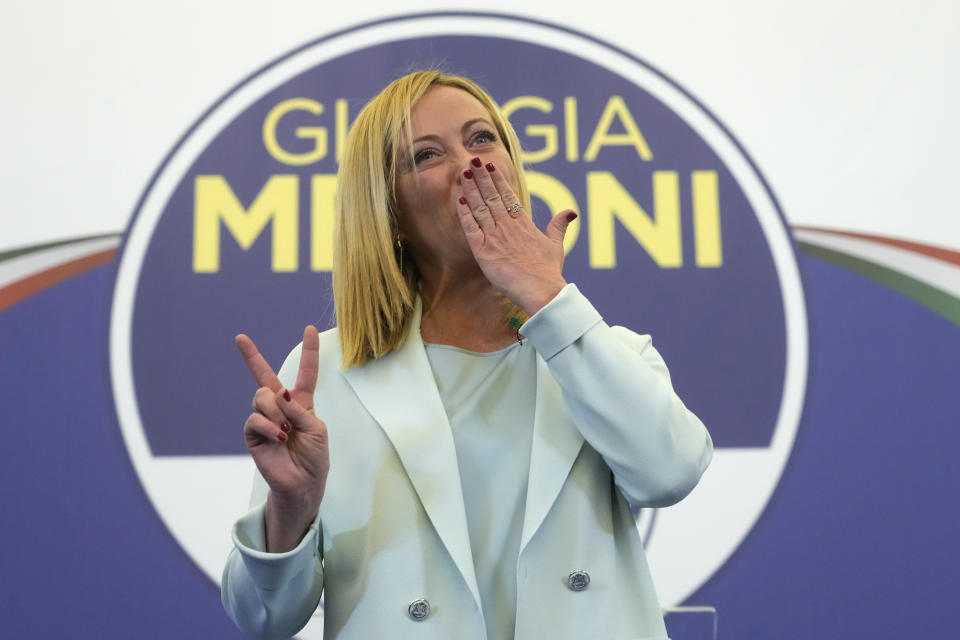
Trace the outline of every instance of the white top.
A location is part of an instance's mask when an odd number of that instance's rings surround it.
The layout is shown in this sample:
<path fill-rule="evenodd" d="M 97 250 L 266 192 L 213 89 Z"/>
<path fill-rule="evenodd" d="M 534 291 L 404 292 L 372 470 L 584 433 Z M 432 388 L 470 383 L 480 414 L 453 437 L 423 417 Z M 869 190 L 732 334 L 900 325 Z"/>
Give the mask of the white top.
<path fill-rule="evenodd" d="M 477 353 L 446 345 L 425 344 L 426 352 L 453 435 L 461 481 L 470 542 L 488 640 L 505 640 L 514 638 L 517 586 L 517 560 L 519 554 L 529 470 L 536 390 L 536 352 L 530 344 L 515 344 L 491 353 Z"/>

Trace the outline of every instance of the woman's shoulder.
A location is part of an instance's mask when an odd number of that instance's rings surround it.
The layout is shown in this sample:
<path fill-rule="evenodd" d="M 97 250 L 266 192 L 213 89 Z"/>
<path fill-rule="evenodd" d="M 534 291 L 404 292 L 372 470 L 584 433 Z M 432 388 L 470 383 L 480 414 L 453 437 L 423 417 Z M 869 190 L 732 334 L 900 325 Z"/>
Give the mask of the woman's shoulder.
<path fill-rule="evenodd" d="M 319 350 L 321 354 L 335 350 L 340 352 L 341 349 L 338 330 L 335 326 L 319 333 Z M 301 353 L 303 346 L 302 340 L 292 348 L 287 357 L 297 356 Z"/>
<path fill-rule="evenodd" d="M 338 328 L 335 326 L 319 333 L 320 347 L 321 354 L 324 350 L 331 351 L 336 351 L 338 354 L 342 352 Z M 302 342 L 297 346 L 302 348 Z"/>
<path fill-rule="evenodd" d="M 342 350 L 337 328 L 334 327 L 319 333 L 318 351 L 319 355 L 319 374 L 323 374 L 324 370 L 338 370 L 342 361 Z M 291 384 L 295 380 L 303 348 L 303 341 L 295 345 L 286 357 L 280 369 L 278 376 L 283 384 Z"/>

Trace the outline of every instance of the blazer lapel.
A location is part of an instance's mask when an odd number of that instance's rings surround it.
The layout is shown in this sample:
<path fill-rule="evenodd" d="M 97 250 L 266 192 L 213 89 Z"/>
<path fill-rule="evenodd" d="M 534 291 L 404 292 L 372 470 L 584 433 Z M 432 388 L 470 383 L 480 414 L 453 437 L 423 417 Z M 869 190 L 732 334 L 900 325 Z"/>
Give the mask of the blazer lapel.
<path fill-rule="evenodd" d="M 455 446 L 451 430 L 419 332 L 421 305 L 418 301 L 409 334 L 401 347 L 388 355 L 357 368 L 350 368 L 344 375 L 362 403 L 381 427 L 394 446 L 434 528 L 466 581 L 479 607 L 481 603 L 474 568 Z"/>
<path fill-rule="evenodd" d="M 584 440 L 566 410 L 560 387 L 551 375 L 545 361 L 537 355 L 537 387 L 531 456 L 521 543 L 521 553 L 542 523 L 558 495 L 583 444 Z"/>

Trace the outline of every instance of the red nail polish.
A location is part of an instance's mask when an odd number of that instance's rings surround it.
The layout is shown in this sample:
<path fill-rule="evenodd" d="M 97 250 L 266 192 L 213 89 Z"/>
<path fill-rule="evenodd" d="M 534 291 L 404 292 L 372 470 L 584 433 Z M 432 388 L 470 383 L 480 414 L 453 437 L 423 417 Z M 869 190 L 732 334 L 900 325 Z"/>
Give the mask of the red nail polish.
<path fill-rule="evenodd" d="M 287 440 L 287 436 L 285 433 L 281 432 L 276 436 L 279 441 L 284 442 Z"/>
<path fill-rule="evenodd" d="M 289 402 L 291 399 L 291 397 L 289 391 L 285 390 L 283 394 L 284 399 Z"/>
<path fill-rule="evenodd" d="M 570 212 L 569 214 L 568 212 L 567 219 L 568 223 L 573 221 L 574 220 L 578 217 L 578 214 L 574 212 Z"/>
<path fill-rule="evenodd" d="M 477 168 L 481 167 L 482 163 L 482 162 L 479 157 L 474 157 L 471 161 L 472 165 Z"/>
<path fill-rule="evenodd" d="M 495 167 L 494 167 L 493 163 L 487 163 L 486 166 L 487 171 L 492 173 L 493 172 L 495 171 Z"/>
<path fill-rule="evenodd" d="M 468 169 L 463 172 L 463 177 L 467 179 L 471 179 L 473 178 L 473 174 L 471 170 Z"/>
<path fill-rule="evenodd" d="M 467 203 L 467 202 L 466 198 L 461 196 L 460 198 L 459 196 L 458 202 L 462 205 L 466 205 Z"/>
<path fill-rule="evenodd" d="M 291 428 L 289 424 L 285 421 L 284 421 L 280 423 L 280 429 L 284 432 L 289 432 Z"/>

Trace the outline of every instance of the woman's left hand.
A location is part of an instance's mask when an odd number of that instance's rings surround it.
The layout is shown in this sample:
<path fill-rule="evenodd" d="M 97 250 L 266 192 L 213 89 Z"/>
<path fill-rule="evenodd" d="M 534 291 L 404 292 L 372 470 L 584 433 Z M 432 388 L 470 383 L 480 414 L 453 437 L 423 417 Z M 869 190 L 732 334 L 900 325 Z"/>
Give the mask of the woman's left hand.
<path fill-rule="evenodd" d="M 474 257 L 490 283 L 531 316 L 549 302 L 566 284 L 562 274 L 564 255 L 563 241 L 568 224 L 578 216 L 575 212 L 568 210 L 556 214 L 542 233 L 522 206 L 504 175 L 491 162 L 477 168 L 475 160 L 471 167 L 463 172 L 461 182 L 463 193 L 457 205 L 458 217 Z"/>

